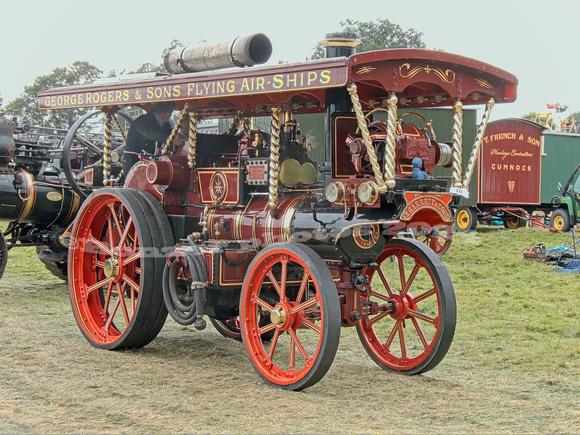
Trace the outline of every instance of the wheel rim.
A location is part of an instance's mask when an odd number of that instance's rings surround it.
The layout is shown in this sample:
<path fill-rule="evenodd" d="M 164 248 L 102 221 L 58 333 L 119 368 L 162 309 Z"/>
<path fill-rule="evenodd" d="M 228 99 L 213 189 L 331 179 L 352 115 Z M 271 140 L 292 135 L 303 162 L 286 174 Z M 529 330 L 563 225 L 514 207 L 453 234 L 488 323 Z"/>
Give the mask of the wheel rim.
<path fill-rule="evenodd" d="M 553 227 L 557 230 L 561 231 L 564 227 L 564 221 L 563 217 L 558 215 L 558 216 L 553 217 Z"/>
<path fill-rule="evenodd" d="M 241 334 L 239 316 L 233 319 L 223 320 L 218 320 L 210 317 L 211 322 L 219 333 L 223 336 L 227 338 L 231 338 L 238 341 L 241 341 Z"/>
<path fill-rule="evenodd" d="M 274 385 L 289 389 L 302 389 L 315 383 L 322 378 L 330 366 L 337 348 L 340 330 L 340 319 L 336 289 L 333 295 L 325 286 L 334 286 L 332 277 L 324 264 L 320 259 L 323 270 L 319 270 L 299 252 L 271 246 L 250 265 L 245 282 L 240 311 L 243 341 L 254 368 L 263 379 Z M 264 316 L 269 317 L 270 322 L 264 326 L 259 326 Z"/>
<path fill-rule="evenodd" d="M 79 326 L 87 338 L 97 345 L 108 346 L 113 344 L 129 331 L 136 313 L 142 301 L 141 292 L 141 283 L 147 279 L 141 275 L 144 264 L 141 249 L 141 240 L 135 218 L 120 198 L 111 194 L 102 194 L 95 197 L 90 207 L 85 207 L 73 231 L 73 235 L 77 245 L 72 256 L 71 298 Z"/>
<path fill-rule="evenodd" d="M 470 225 L 470 216 L 468 211 L 464 210 L 460 210 L 457 215 L 457 226 L 462 230 L 468 229 Z"/>
<path fill-rule="evenodd" d="M 424 246 L 412 240 L 397 240 L 387 244 L 378 261 L 379 268 L 368 268 L 363 272 L 369 276 L 369 290 L 362 293 L 369 299 L 370 314 L 365 314 L 356 326 L 363 345 L 373 360 L 382 368 L 414 374 L 424 372 L 436 366 L 446 353 L 452 341 L 455 325 L 455 302 L 452 285 L 441 261 L 436 255 L 426 253 Z"/>
<path fill-rule="evenodd" d="M 507 220 L 505 221 L 506 225 L 509 229 L 514 229 L 518 228 L 519 222 L 519 218 L 513 218 L 515 219 Z"/>
<path fill-rule="evenodd" d="M 433 228 L 423 229 L 420 231 L 414 231 L 416 239 L 430 247 L 437 255 L 442 255 L 448 250 L 451 245 L 453 237 L 453 225 L 439 225 Z"/>

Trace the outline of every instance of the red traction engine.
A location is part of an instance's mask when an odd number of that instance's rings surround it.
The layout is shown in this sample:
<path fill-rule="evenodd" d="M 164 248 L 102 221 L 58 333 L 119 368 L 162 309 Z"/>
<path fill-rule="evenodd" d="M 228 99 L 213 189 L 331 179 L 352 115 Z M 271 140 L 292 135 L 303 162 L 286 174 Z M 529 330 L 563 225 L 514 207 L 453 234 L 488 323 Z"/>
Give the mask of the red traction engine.
<path fill-rule="evenodd" d="M 396 235 L 408 229 L 428 234 L 434 228 L 453 223 L 449 205 L 456 194 L 466 195 L 477 152 L 477 139 L 466 172 L 462 174 L 461 106 L 465 104 L 486 104 L 480 131 L 484 130 L 493 103 L 514 101 L 517 80 L 513 75 L 482 62 L 442 52 L 408 49 L 353 54 L 304 63 L 213 71 L 204 69 L 266 62 L 271 48 L 268 38 L 260 34 L 208 49 L 188 49 L 170 53 L 165 62 L 170 75 L 115 83 L 46 90 L 39 95 L 41 109 L 98 106 L 106 115 L 109 134 L 117 111 L 133 104 L 147 109 L 158 100 L 174 100 L 180 112 L 174 131 L 154 156 L 143 155 L 122 181 L 104 165 L 104 187 L 82 185 L 88 196 L 76 218 L 69 253 L 69 279 L 72 307 L 80 330 L 92 345 L 106 350 L 139 347 L 149 344 L 161 330 L 168 312 L 177 323 L 205 329 L 207 316 L 222 335 L 243 341 L 253 369 L 269 384 L 290 390 L 301 390 L 318 382 L 327 372 L 338 349 L 341 327 L 355 327 L 365 350 L 380 368 L 414 375 L 433 369 L 447 353 L 455 333 L 456 307 L 453 286 L 443 262 L 427 244 Z M 415 114 L 397 116 L 397 108 L 454 106 L 452 143 L 437 143 L 429 121 Z M 224 134 L 207 134 L 198 129 L 199 120 L 233 118 L 230 130 Z M 325 137 L 300 131 L 299 118 L 323 113 Z M 352 49 L 353 40 L 338 38 L 327 44 L 336 52 Z M 451 180 L 432 178 L 436 164 L 452 168 Z M 309 157 L 312 146 L 325 148 L 325 162 L 316 162 Z M 255 122 L 268 116 L 271 128 L 255 128 Z M 112 147 L 105 133 L 105 163 Z M 180 133 L 187 140 L 182 146 L 172 146 Z M 202 58 L 211 51 L 211 60 Z"/>

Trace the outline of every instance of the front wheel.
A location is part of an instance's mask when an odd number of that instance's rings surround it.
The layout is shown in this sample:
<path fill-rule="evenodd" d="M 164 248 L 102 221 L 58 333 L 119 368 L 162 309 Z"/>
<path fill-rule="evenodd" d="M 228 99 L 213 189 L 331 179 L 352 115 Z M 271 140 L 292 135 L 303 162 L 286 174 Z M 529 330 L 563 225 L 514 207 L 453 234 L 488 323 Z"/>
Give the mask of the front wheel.
<path fill-rule="evenodd" d="M 313 250 L 303 245 L 292 243 L 276 243 L 262 250 L 250 264 L 244 282 L 240 304 L 240 323 L 242 336 L 250 362 L 260 377 L 269 384 L 288 390 L 301 390 L 317 383 L 330 368 L 337 350 L 340 336 L 341 320 L 338 293 L 331 274 L 324 262 Z M 262 327 L 264 316 L 270 320 Z"/>
<path fill-rule="evenodd" d="M 434 368 L 444 357 L 452 343 L 456 321 L 456 305 L 453 285 L 446 269 L 440 258 L 423 244 L 415 240 L 403 239 L 395 239 L 388 243 L 377 261 L 378 267 L 368 267 L 362 272 L 369 277 L 368 289 L 361 294 L 366 300 L 366 308 L 362 318 L 357 325 L 357 332 L 365 349 L 369 355 L 381 368 L 411 375 L 423 373 Z"/>

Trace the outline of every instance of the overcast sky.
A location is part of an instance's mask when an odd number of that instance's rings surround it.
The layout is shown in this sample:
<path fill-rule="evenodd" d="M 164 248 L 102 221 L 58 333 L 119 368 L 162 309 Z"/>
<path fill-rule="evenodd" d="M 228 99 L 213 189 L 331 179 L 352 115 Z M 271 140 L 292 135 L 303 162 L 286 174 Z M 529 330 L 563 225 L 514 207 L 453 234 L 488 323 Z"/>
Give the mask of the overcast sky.
<path fill-rule="evenodd" d="M 269 63 L 303 61 L 312 54 L 313 48 L 327 33 L 341 30 L 340 22 L 348 18 L 361 21 L 373 21 L 378 18 L 386 18 L 406 29 L 412 27 L 421 32 L 428 47 L 479 59 L 513 73 L 519 78 L 518 98 L 516 103 L 495 106 L 491 119 L 520 116 L 531 111 L 547 114 L 546 103 L 561 103 L 569 106 L 568 113 L 580 111 L 580 51 L 577 45 L 580 23 L 580 0 L 487 0 L 483 1 L 459 0 L 352 0 L 310 1 L 297 0 L 286 2 L 239 0 L 186 1 L 114 0 L 0 0 L 2 43 L 0 53 L 0 94 L 6 103 L 20 94 L 25 86 L 33 83 L 34 78 L 78 60 L 85 60 L 104 70 L 131 70 L 146 62 L 160 63 L 162 50 L 174 39 L 197 45 L 202 39 L 212 44 L 259 32 L 265 33 L 272 40 L 273 53 Z"/>

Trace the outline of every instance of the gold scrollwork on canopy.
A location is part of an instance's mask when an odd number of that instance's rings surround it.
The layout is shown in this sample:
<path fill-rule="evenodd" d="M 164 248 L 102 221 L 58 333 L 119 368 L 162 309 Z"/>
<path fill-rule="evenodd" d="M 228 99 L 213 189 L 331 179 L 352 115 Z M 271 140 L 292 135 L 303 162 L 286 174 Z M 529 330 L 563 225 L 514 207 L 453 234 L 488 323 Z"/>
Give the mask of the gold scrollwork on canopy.
<path fill-rule="evenodd" d="M 491 89 L 492 87 L 492 86 L 487 80 L 479 78 L 476 78 L 475 81 L 482 87 L 487 89 Z"/>
<path fill-rule="evenodd" d="M 431 66 L 427 65 L 423 67 L 418 66 L 411 68 L 411 66 L 408 62 L 399 66 L 399 75 L 404 78 L 412 78 L 421 72 L 424 72 L 429 75 L 432 71 L 438 78 L 447 83 L 453 83 L 455 80 L 455 73 L 451 69 L 443 70 L 439 68 L 432 68 Z"/>

